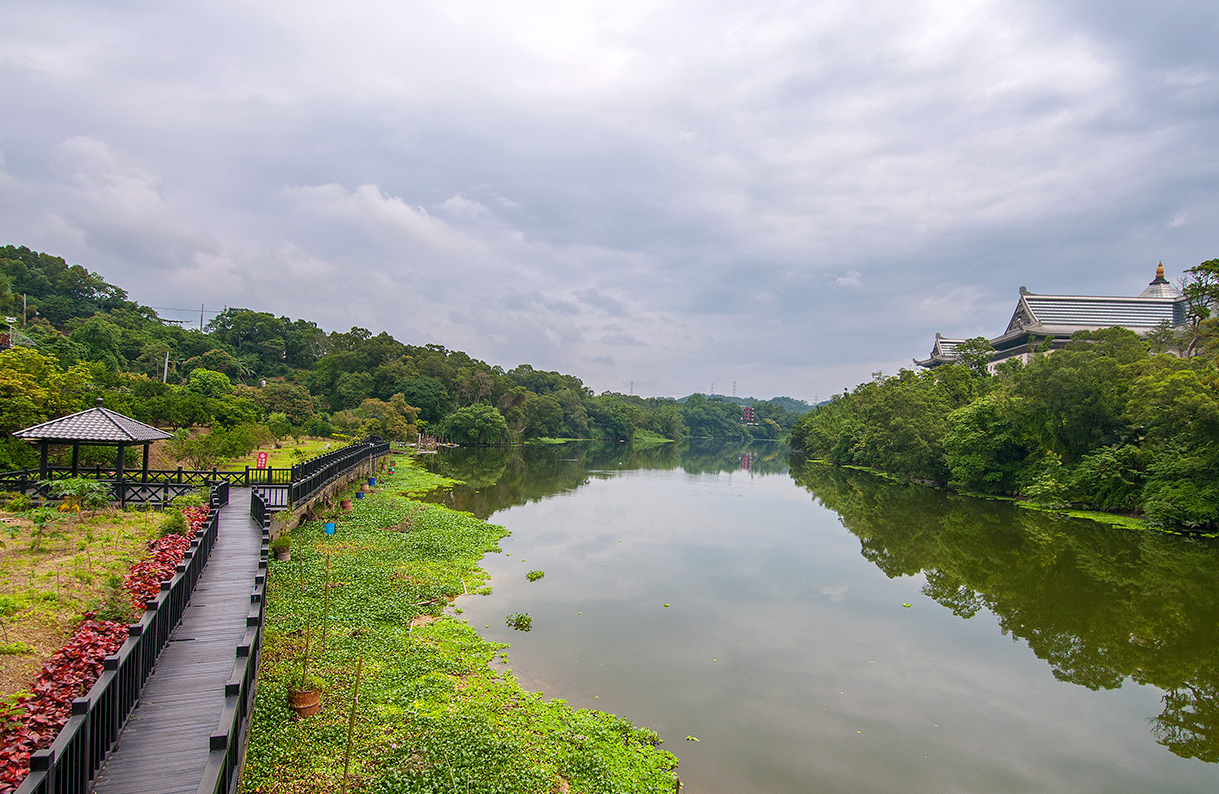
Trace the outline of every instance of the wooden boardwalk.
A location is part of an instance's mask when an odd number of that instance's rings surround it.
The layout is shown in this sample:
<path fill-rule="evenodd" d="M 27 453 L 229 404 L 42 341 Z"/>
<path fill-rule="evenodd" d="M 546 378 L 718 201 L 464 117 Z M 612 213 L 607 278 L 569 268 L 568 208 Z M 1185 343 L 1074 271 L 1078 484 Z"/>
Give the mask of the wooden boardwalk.
<path fill-rule="evenodd" d="M 209 756 L 209 737 L 217 728 L 225 701 L 225 685 L 234 669 L 236 648 L 243 640 L 259 558 L 262 530 L 249 518 L 250 489 L 232 488 L 229 505 L 220 509 L 218 539 L 182 620 L 172 634 L 117 741 L 95 779 L 92 790 L 98 794 L 172 794 L 197 791 Z"/>

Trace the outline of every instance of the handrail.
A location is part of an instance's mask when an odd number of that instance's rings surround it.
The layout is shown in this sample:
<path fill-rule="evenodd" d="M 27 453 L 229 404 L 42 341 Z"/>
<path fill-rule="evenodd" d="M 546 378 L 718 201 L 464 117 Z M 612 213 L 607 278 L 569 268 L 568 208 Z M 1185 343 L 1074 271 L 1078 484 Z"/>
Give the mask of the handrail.
<path fill-rule="evenodd" d="M 366 461 L 382 457 L 390 453 L 390 443 L 382 441 L 368 441 L 350 445 L 293 467 L 293 474 L 288 496 L 288 504 L 294 506 L 306 501 L 315 495 L 326 485 L 338 477 L 350 471 Z"/>
<path fill-rule="evenodd" d="M 236 660 L 233 671 L 225 686 L 225 701 L 217 729 L 209 737 L 209 756 L 205 766 L 201 782 L 197 790 L 198 794 L 229 794 L 237 790 L 244 753 L 248 738 L 261 652 L 261 641 L 265 621 L 266 599 L 266 579 L 269 551 L 269 533 L 264 529 L 261 543 L 259 564 L 251 597 L 251 606 L 246 619 L 246 629 L 241 643 L 236 648 Z"/>
<path fill-rule="evenodd" d="M 271 514 L 263 497 L 259 491 L 251 489 L 250 516 L 254 523 L 264 530 L 269 528 Z"/>
<path fill-rule="evenodd" d="M 175 469 L 124 469 L 123 482 L 133 485 L 138 484 L 180 484 L 207 487 L 222 479 L 238 487 L 245 487 L 256 484 L 287 484 L 291 481 L 293 468 L 271 467 L 263 469 L 223 470 L 214 468 L 209 470 L 192 470 L 179 467 Z M 104 481 L 114 481 L 117 477 L 117 469 L 112 466 L 97 465 L 87 468 L 79 467 L 74 475 L 70 466 L 48 466 L 44 476 L 39 469 L 24 469 L 0 472 L 0 488 L 25 492 L 35 487 L 40 480 L 62 479 L 77 476 Z"/>
<path fill-rule="evenodd" d="M 180 621 L 217 539 L 219 526 L 218 511 L 213 510 L 170 579 L 162 582 L 160 594 L 147 602 L 145 612 L 137 622 L 128 626 L 128 637 L 116 653 L 104 658 L 102 673 L 85 696 L 73 699 L 71 716 L 50 747 L 33 753 L 30 759 L 31 771 L 16 790 L 16 794 L 84 794 L 119 734 L 172 631 Z M 212 493 L 213 505 L 227 504 L 228 493 L 226 488 Z"/>

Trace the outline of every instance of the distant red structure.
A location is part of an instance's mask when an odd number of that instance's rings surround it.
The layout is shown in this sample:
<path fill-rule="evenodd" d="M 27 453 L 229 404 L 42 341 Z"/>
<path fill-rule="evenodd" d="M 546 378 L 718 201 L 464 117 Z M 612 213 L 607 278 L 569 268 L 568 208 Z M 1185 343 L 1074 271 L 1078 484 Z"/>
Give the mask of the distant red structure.
<path fill-rule="evenodd" d="M 752 406 L 743 406 L 743 413 L 742 422 L 745 424 L 752 424 L 756 421 L 754 409 Z"/>

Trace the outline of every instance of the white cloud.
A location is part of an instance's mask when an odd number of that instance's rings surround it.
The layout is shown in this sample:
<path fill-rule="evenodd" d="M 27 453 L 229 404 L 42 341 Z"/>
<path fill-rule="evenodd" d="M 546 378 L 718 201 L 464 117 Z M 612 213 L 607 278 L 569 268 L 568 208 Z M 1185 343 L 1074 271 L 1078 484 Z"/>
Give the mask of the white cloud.
<path fill-rule="evenodd" d="M 1219 186 L 1219 56 L 1197 44 L 1219 11 L 1195 9 L 1195 19 L 1098 4 L 871 0 L 867 3 L 583 2 L 396 3 L 362 0 L 344 5 L 216 2 L 136 8 L 17 0 L 0 11 L 0 112 L 6 165 L 0 169 L 0 232 L 7 242 L 35 246 L 86 264 L 148 302 L 171 306 L 172 296 L 262 308 L 343 327 L 356 323 L 457 348 L 507 366 L 524 361 L 581 375 L 598 389 L 647 382 L 659 392 L 687 393 L 720 366 L 748 375 L 759 393 L 824 394 L 923 353 L 934 329 L 953 335 L 1002 323 L 1019 283 L 1056 291 L 1122 292 L 1160 258 L 1175 272 L 1216 255 L 1211 219 Z"/>

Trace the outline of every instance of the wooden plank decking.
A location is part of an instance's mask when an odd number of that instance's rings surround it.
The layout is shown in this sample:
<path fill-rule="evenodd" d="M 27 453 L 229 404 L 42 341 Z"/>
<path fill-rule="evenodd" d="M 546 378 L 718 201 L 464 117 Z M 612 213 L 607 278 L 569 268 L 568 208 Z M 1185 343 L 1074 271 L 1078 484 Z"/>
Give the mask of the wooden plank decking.
<path fill-rule="evenodd" d="M 198 789 L 209 754 L 209 736 L 217 727 L 224 704 L 224 685 L 233 671 L 237 645 L 242 641 L 259 557 L 262 530 L 249 518 L 249 489 L 232 488 L 229 505 L 220 509 L 218 539 L 182 620 L 159 659 L 115 745 L 95 779 L 92 790 L 98 794 L 162 794 L 193 793 Z"/>

